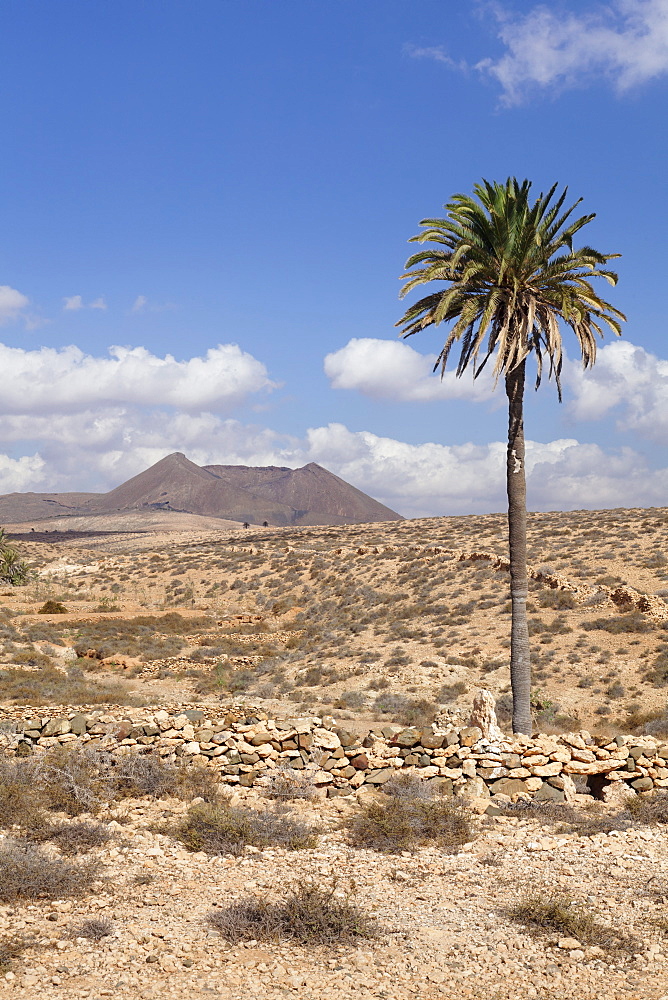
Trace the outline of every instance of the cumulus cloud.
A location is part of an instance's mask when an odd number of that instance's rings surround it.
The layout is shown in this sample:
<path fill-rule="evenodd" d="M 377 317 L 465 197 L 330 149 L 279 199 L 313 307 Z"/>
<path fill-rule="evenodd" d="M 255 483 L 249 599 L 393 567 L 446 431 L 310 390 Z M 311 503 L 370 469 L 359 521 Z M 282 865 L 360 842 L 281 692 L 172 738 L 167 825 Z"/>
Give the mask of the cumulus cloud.
<path fill-rule="evenodd" d="M 131 312 L 141 312 L 146 306 L 148 301 L 146 296 L 142 295 L 138 295 L 135 300 L 131 308 Z"/>
<path fill-rule="evenodd" d="M 160 358 L 142 347 L 111 347 L 107 358 L 87 355 L 74 345 L 59 349 L 45 348 L 29 351 L 0 344 L 0 368 L 3 372 L 3 388 L 0 411 L 5 414 L 63 413 L 79 411 L 93 405 L 99 410 L 127 403 L 137 406 L 172 406 L 188 411 L 227 409 L 240 403 L 250 394 L 274 387 L 263 364 L 234 344 L 220 345 L 207 351 L 205 356 L 178 361 L 170 355 Z"/>
<path fill-rule="evenodd" d="M 90 309 L 107 310 L 107 305 L 104 297 L 98 297 L 97 299 L 90 303 Z"/>
<path fill-rule="evenodd" d="M 338 423 L 308 431 L 306 453 L 310 461 L 316 461 L 401 513 L 411 516 L 504 510 L 506 506 L 505 483 L 506 443 L 501 441 L 480 445 L 469 444 L 453 446 L 430 442 L 414 445 L 364 432 L 353 432 Z M 571 438 L 547 442 L 527 441 L 527 481 L 529 507 L 535 510 L 598 508 L 663 504 L 668 486 L 668 469 L 650 470 L 645 458 L 630 448 L 607 450 Z"/>
<path fill-rule="evenodd" d="M 595 366 L 585 374 L 575 363 L 568 362 L 566 368 L 566 381 L 573 398 L 569 405 L 574 418 L 582 420 L 598 420 L 616 411 L 618 415 L 617 425 L 620 430 L 632 430 L 658 443 L 668 444 L 668 362 L 627 341 L 616 341 L 599 350 Z"/>
<path fill-rule="evenodd" d="M 46 462 L 39 454 L 35 454 L 14 459 L 4 454 L 0 454 L 0 492 L 5 493 L 30 491 L 40 487 L 46 477 Z"/>
<path fill-rule="evenodd" d="M 400 401 L 425 401 L 451 399 L 487 400 L 493 396 L 494 381 L 486 371 L 474 381 L 471 372 L 458 379 L 452 371 L 446 372 L 443 379 L 432 371 L 438 355 L 433 354 L 423 355 L 403 341 L 368 338 L 353 338 L 341 349 L 325 356 L 324 371 L 335 389 L 353 389 L 373 398 Z"/>
<path fill-rule="evenodd" d="M 591 9 L 569 14 L 542 4 L 533 7 L 522 17 L 513 17 L 501 6 L 496 8 L 500 21 L 499 36 L 507 49 L 498 60 L 484 59 L 476 68 L 492 76 L 502 87 L 504 104 L 519 104 L 531 90 L 565 88 L 582 85 L 595 76 L 609 80 L 619 93 L 668 73 L 668 0 L 615 0 Z"/>
<path fill-rule="evenodd" d="M 505 485 L 506 443 L 501 441 L 480 445 L 444 445 L 432 442 L 414 445 L 364 432 L 353 432 L 338 423 L 308 431 L 308 456 L 400 512 L 411 516 L 496 510 L 503 510 L 506 504 Z M 642 456 L 627 448 L 610 454 L 596 445 L 582 444 L 572 438 L 543 443 L 527 441 L 527 479 L 530 508 L 535 509 L 602 507 L 656 502 L 668 482 L 668 470 L 650 472 Z"/>
<path fill-rule="evenodd" d="M 170 412 L 119 407 L 101 412 L 91 409 L 75 414 L 0 416 L 0 435 L 5 442 L 40 441 L 39 453 L 17 460 L 0 455 L 0 493 L 16 490 L 108 490 L 174 451 L 183 451 L 198 465 L 215 464 L 275 465 L 295 468 L 314 461 L 408 517 L 505 509 L 505 441 L 480 445 L 411 444 L 365 431 L 353 431 L 338 423 L 309 429 L 303 438 L 278 434 L 273 430 L 208 413 Z M 668 469 L 651 470 L 642 456 L 628 448 L 609 451 L 571 439 L 527 443 L 528 502 L 533 510 L 650 505 L 663 504 L 668 486 Z"/>
<path fill-rule="evenodd" d="M 0 325 L 13 321 L 20 317 L 29 304 L 29 299 L 23 294 L 17 290 L 7 285 L 0 285 Z"/>

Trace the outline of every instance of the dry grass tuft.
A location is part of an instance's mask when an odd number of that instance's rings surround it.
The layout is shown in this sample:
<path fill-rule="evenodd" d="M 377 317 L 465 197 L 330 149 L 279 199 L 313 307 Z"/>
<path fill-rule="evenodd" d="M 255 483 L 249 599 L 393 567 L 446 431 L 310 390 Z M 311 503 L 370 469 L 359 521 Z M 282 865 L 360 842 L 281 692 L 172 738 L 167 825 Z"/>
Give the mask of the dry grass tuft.
<path fill-rule="evenodd" d="M 378 936 L 382 930 L 375 919 L 367 915 L 352 899 L 354 885 L 342 898 L 337 891 L 337 879 L 324 888 L 313 880 L 299 880 L 289 887 L 281 901 L 273 902 L 265 898 L 247 897 L 209 914 L 208 923 L 228 941 L 235 943 L 245 940 L 262 940 L 266 941 L 289 940 L 302 945 L 332 946 L 358 944 L 360 939 Z"/>

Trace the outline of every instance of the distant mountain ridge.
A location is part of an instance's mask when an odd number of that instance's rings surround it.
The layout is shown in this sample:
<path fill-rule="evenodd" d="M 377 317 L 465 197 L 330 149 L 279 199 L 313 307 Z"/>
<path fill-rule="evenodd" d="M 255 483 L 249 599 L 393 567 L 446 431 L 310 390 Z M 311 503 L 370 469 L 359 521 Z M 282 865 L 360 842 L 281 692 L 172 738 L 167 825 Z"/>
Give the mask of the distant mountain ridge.
<path fill-rule="evenodd" d="M 57 517 L 108 515 L 131 511 L 172 511 L 261 525 L 265 522 L 273 526 L 342 524 L 402 520 L 400 515 L 315 463 L 294 470 L 283 467 L 253 467 L 222 465 L 198 466 L 181 453 L 177 452 L 167 456 L 146 470 L 105 494 L 77 493 L 16 493 L 0 496 L 0 523 L 19 523 Z"/>

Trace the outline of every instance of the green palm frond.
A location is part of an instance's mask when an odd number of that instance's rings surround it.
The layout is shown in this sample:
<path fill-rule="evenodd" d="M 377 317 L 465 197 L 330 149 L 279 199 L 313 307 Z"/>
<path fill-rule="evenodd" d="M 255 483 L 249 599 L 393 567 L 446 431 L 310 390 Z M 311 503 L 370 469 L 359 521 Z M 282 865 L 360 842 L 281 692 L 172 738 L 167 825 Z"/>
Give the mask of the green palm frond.
<path fill-rule="evenodd" d="M 590 367 L 596 359 L 596 343 L 605 326 L 618 336 L 626 316 L 596 293 L 590 281 L 599 277 L 615 286 L 618 276 L 605 265 L 620 254 L 604 254 L 588 246 L 573 250 L 573 237 L 595 217 L 593 213 L 572 218 L 581 198 L 566 208 L 567 187 L 557 194 L 557 185 L 531 203 L 529 181 L 510 178 L 505 183 L 483 181 L 475 185 L 473 196 L 458 193 L 445 205 L 446 216 L 421 220 L 422 231 L 408 242 L 437 244 L 412 255 L 406 263 L 401 297 L 426 283 L 443 282 L 445 287 L 422 298 L 406 310 L 398 325 L 404 338 L 441 323 L 452 324 L 435 366 L 443 373 L 454 345 L 459 344 L 460 353 L 455 374 L 460 375 L 472 364 L 476 378 L 493 355 L 495 377 L 509 374 L 531 354 L 536 358 L 538 388 L 545 366 L 561 397 L 560 378 L 563 363 L 562 324 L 570 326 L 578 342 L 584 368 Z"/>

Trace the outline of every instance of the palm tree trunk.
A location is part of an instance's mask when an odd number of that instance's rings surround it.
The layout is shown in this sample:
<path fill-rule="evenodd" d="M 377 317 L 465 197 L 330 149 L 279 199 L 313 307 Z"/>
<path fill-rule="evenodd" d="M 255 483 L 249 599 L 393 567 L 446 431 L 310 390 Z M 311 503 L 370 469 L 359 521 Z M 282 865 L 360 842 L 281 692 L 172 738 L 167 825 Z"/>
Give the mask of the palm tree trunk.
<path fill-rule="evenodd" d="M 513 701 L 512 731 L 530 735 L 532 731 L 531 708 L 531 670 L 527 614 L 528 583 L 526 549 L 526 525 L 527 519 L 526 500 L 525 449 L 523 418 L 523 402 L 525 378 L 525 361 L 506 376 L 506 390 L 509 406 L 509 420 L 507 462 L 508 519 L 512 615 L 511 634 L 511 682 Z"/>

